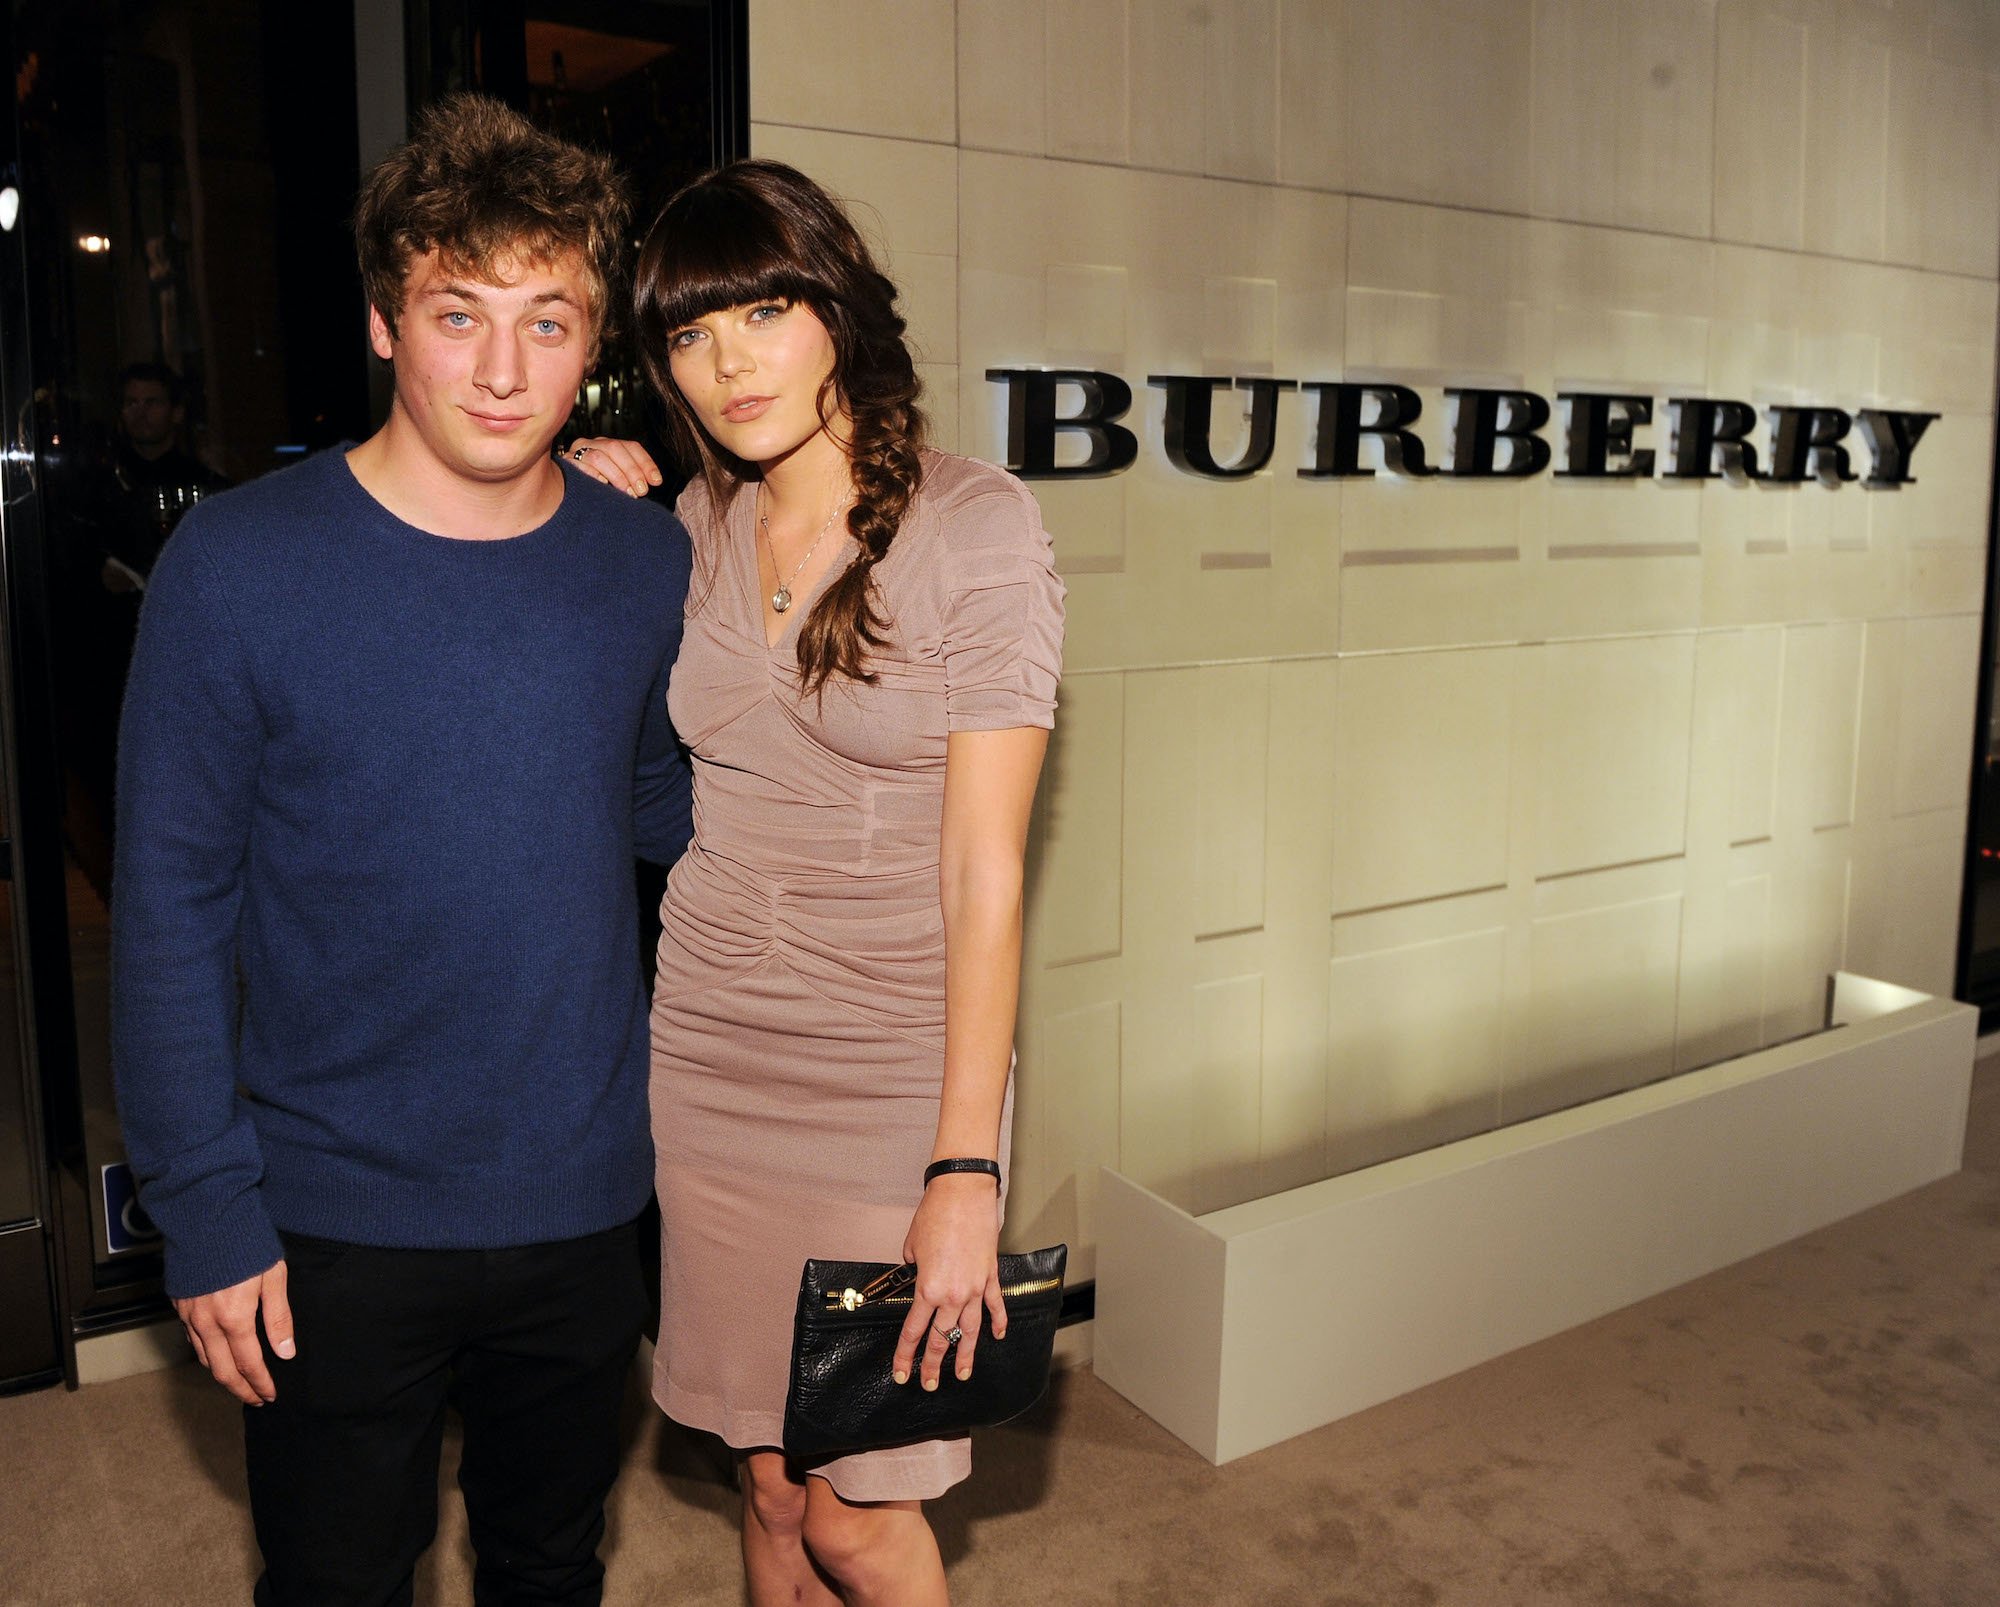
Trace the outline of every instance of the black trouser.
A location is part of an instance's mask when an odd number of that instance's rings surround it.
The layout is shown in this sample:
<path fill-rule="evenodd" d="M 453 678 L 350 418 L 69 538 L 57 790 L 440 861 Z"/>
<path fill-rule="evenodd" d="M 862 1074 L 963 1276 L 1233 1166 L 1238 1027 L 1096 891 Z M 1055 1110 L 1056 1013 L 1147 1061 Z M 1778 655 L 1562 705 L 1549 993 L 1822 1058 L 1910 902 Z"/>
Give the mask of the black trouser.
<path fill-rule="evenodd" d="M 439 1456 L 447 1401 L 464 1420 L 460 1476 L 476 1558 L 475 1599 L 480 1607 L 599 1603 L 604 1570 L 595 1553 L 604 1528 L 603 1502 L 619 1468 L 618 1415 L 645 1308 L 638 1237 L 631 1225 L 576 1240 L 491 1251 L 388 1250 L 284 1236 L 297 1354 L 289 1363 L 264 1350 L 278 1394 L 274 1403 L 244 1409 L 249 1491 L 265 1572 L 254 1594 L 258 1607 L 398 1607 L 411 1602 L 413 1568 L 435 1534 Z"/>

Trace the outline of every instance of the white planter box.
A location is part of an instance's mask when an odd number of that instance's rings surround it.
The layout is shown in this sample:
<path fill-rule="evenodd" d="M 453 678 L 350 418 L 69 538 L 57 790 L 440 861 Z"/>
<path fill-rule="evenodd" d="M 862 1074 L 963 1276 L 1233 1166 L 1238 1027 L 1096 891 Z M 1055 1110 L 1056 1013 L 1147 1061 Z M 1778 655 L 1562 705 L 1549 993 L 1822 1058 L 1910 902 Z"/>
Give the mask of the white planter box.
<path fill-rule="evenodd" d="M 1231 1460 L 1680 1284 L 1955 1172 L 1961 1161 L 1978 1017 L 1974 1008 L 1842 972 L 1834 978 L 1828 1031 L 1562 1112 L 1206 1215 L 1191 1216 L 1107 1168 L 1100 1197 L 1094 1359 L 1098 1376 L 1214 1463 Z"/>

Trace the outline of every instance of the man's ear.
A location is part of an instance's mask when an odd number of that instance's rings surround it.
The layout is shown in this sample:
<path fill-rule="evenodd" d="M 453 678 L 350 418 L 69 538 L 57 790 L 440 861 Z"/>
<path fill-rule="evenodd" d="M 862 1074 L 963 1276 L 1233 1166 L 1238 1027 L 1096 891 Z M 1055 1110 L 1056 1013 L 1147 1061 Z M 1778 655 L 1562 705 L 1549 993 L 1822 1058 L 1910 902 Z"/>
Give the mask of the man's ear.
<path fill-rule="evenodd" d="M 369 310 L 369 333 L 371 348 L 377 356 L 386 361 L 392 360 L 395 337 L 391 324 L 378 307 L 371 303 Z"/>

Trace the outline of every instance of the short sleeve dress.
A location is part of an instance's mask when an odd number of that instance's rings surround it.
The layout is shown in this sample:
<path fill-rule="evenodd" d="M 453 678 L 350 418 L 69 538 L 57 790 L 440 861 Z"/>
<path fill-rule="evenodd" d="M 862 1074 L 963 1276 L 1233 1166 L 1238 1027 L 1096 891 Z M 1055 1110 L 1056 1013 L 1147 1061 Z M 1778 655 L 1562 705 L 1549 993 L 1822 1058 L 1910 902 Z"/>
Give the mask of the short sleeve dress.
<path fill-rule="evenodd" d="M 890 642 L 871 659 L 875 684 L 830 681 L 821 699 L 801 695 L 795 654 L 798 627 L 843 561 L 797 602 L 777 646 L 767 646 L 753 540 L 754 498 L 747 489 L 719 514 L 699 480 L 678 505 L 698 554 L 668 706 L 694 761 L 694 840 L 667 883 L 652 1024 L 652 1117 L 663 1224 L 662 1310 L 654 1392 L 666 1413 L 742 1449 L 780 1446 L 796 1288 L 807 1257 L 898 1261 L 936 1135 L 944 1056 L 944 938 L 938 875 L 947 735 L 953 731 L 1052 725 L 1060 666 L 1063 592 L 1035 501 L 1017 479 L 986 463 L 925 451 L 921 484 L 873 581 Z M 851 1501 L 933 1498 L 969 1473 L 970 1451 L 963 1437 L 840 1457 L 811 1468 Z"/>

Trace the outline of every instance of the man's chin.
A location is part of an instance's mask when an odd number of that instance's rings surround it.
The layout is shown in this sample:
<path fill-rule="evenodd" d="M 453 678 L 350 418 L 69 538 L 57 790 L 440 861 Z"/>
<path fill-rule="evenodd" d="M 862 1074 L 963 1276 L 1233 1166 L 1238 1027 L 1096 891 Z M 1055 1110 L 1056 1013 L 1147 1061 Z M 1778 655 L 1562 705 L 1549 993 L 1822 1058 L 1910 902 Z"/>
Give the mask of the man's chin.
<path fill-rule="evenodd" d="M 552 452 L 555 432 L 538 433 L 533 437 L 488 437 L 465 443 L 460 455 L 460 472 L 473 479 L 490 484 L 503 484 L 536 472 L 553 463 Z"/>

